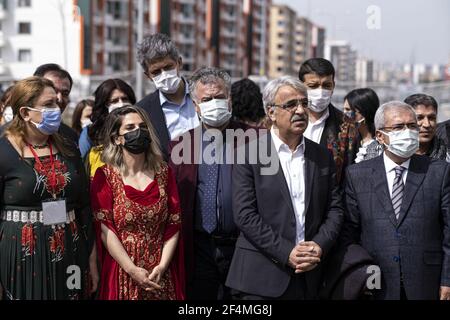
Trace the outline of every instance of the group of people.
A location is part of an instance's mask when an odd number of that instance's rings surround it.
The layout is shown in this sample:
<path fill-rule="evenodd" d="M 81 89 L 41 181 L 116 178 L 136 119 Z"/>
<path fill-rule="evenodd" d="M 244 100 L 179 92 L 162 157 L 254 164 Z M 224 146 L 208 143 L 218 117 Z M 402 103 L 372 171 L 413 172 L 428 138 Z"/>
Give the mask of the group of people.
<path fill-rule="evenodd" d="M 73 81 L 69 73 L 56 64 L 39 66 L 33 76 L 19 81 L 6 91 L 1 99 L 0 160 L 0 297 L 10 300 L 21 299 L 189 300 L 408 299 L 450 299 L 450 164 L 450 121 L 437 125 L 438 104 L 434 98 L 425 94 L 414 94 L 403 101 L 392 101 L 381 105 L 376 93 L 370 88 L 355 89 L 346 95 L 343 112 L 331 104 L 335 83 L 335 70 L 330 62 L 321 58 L 308 59 L 300 68 L 298 77 L 286 76 L 270 81 L 262 91 L 249 78 L 233 83 L 226 71 L 212 67 L 202 67 L 188 78 L 181 76 L 182 58 L 170 38 L 162 33 L 147 36 L 138 46 L 137 60 L 157 90 L 138 102 L 131 86 L 121 79 L 107 79 L 94 91 L 94 100 L 80 100 L 73 114 L 72 129 L 61 122 L 61 115 L 68 104 Z"/>

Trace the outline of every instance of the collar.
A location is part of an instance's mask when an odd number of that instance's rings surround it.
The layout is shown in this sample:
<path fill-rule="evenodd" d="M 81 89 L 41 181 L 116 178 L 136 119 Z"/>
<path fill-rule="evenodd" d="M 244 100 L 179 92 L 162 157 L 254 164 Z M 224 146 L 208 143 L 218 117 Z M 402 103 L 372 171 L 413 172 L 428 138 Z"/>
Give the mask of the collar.
<path fill-rule="evenodd" d="M 327 107 L 325 112 L 317 121 L 313 123 L 309 121 L 309 125 L 316 126 L 320 125 L 328 119 L 330 115 L 330 107 Z"/>
<path fill-rule="evenodd" d="M 383 158 L 386 171 L 386 172 L 390 172 L 394 170 L 394 169 L 400 165 L 397 164 L 389 158 L 386 154 L 386 152 L 383 153 Z M 400 166 L 406 169 L 407 171 L 409 168 L 409 167 L 411 159 L 408 159 L 408 160 L 401 164 Z"/>
<path fill-rule="evenodd" d="M 159 97 L 161 106 L 162 106 L 166 103 L 173 103 L 159 90 L 158 89 L 159 93 Z M 187 82 L 182 76 L 182 81 L 184 82 L 185 86 L 185 96 L 184 100 L 186 100 L 186 96 L 190 96 L 189 87 Z M 181 106 L 185 103 L 183 103 L 179 106 Z"/>
<path fill-rule="evenodd" d="M 280 152 L 282 149 L 287 150 L 289 150 L 289 152 L 294 153 L 300 152 L 300 154 L 304 154 L 305 146 L 305 140 L 303 136 L 302 135 L 302 139 L 300 143 L 297 147 L 294 152 L 291 151 L 288 145 L 283 142 L 273 128 L 270 131 L 273 143 L 274 143 L 277 153 L 281 153 Z"/>

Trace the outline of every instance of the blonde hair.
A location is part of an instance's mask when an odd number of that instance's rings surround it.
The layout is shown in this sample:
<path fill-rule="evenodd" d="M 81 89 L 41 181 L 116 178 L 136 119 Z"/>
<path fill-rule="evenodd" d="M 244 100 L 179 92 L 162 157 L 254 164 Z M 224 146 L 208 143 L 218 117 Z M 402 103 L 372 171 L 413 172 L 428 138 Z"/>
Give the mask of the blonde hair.
<path fill-rule="evenodd" d="M 141 117 L 148 129 L 151 140 L 150 146 L 145 154 L 145 168 L 159 172 L 164 162 L 160 146 L 159 140 L 147 115 L 143 110 L 135 106 L 127 106 L 115 110 L 110 114 L 106 118 L 104 131 L 105 133 L 101 160 L 105 163 L 113 166 L 119 168 L 121 172 L 125 172 L 126 168 L 123 159 L 123 148 L 115 143 L 116 139 L 119 135 L 119 131 L 122 124 L 123 117 L 127 114 L 132 113 L 136 113 Z"/>
<path fill-rule="evenodd" d="M 12 89 L 9 100 L 9 104 L 13 111 L 14 117 L 10 124 L 9 123 L 4 134 L 17 139 L 18 144 L 21 149 L 24 149 L 26 145 L 26 122 L 20 114 L 20 108 L 25 107 L 32 107 L 37 101 L 47 87 L 55 89 L 53 82 L 45 78 L 32 76 L 17 82 Z M 56 133 L 50 136 L 52 141 L 62 155 L 67 156 L 73 156 L 74 154 L 71 150 L 66 140 L 60 134 Z"/>

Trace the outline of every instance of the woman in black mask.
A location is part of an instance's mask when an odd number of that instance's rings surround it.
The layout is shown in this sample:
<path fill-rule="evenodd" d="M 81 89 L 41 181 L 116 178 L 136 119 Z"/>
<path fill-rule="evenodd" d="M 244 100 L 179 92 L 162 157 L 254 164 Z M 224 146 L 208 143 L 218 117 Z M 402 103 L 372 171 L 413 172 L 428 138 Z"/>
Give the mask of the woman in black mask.
<path fill-rule="evenodd" d="M 149 120 L 142 110 L 133 106 L 126 106 L 112 112 L 106 119 L 104 147 L 101 160 L 106 164 L 97 170 L 91 185 L 91 203 L 94 214 L 98 249 L 101 262 L 101 281 L 99 289 L 99 299 L 107 300 L 184 299 L 184 283 L 182 249 L 178 240 L 181 224 L 179 198 L 174 176 L 162 157 L 157 137 Z"/>

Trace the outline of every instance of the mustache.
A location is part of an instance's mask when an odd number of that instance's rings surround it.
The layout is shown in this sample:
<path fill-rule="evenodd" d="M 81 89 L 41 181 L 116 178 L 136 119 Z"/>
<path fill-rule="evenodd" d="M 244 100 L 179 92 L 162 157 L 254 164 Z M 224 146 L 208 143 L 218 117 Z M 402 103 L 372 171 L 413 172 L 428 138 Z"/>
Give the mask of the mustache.
<path fill-rule="evenodd" d="M 306 121 L 307 119 L 307 117 L 305 116 L 301 116 L 297 114 L 295 114 L 291 119 L 291 123 L 298 121 Z"/>

